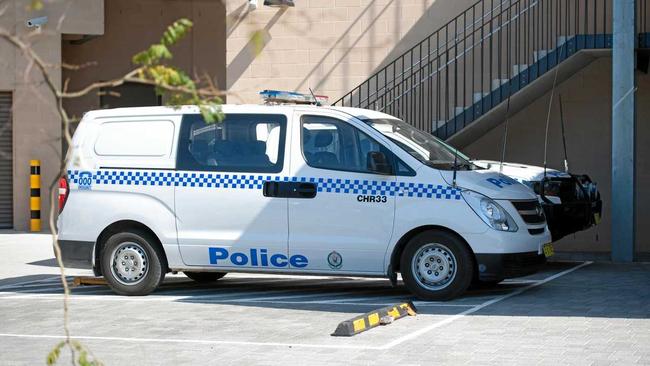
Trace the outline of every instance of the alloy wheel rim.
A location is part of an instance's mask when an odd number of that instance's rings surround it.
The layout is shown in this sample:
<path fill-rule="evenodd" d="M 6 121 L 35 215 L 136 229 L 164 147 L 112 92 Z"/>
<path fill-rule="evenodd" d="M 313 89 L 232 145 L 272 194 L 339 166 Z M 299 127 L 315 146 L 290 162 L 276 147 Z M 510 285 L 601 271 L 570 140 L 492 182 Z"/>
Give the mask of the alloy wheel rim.
<path fill-rule="evenodd" d="M 125 285 L 134 285 L 140 283 L 147 274 L 149 265 L 148 258 L 145 250 L 139 244 L 132 242 L 124 242 L 117 247 L 112 253 L 111 258 L 111 270 L 114 277 L 121 283 Z"/>
<path fill-rule="evenodd" d="M 452 283 L 457 273 L 457 261 L 452 251 L 444 245 L 437 243 L 431 243 L 420 247 L 413 257 L 412 262 L 412 273 L 419 285 L 429 290 L 436 291 L 444 289 Z"/>

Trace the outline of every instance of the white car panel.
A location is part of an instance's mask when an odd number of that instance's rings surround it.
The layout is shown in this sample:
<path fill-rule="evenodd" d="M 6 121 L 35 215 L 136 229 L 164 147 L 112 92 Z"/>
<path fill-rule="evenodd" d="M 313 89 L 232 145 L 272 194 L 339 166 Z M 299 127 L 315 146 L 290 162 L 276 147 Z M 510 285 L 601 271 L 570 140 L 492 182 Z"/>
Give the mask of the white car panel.
<path fill-rule="evenodd" d="M 176 170 L 176 158 L 183 115 L 200 113 L 197 107 L 169 108 L 165 107 L 129 108 L 88 112 L 74 135 L 68 175 L 70 191 L 66 205 L 58 220 L 59 239 L 94 243 L 105 228 L 118 221 L 131 220 L 149 227 L 162 243 L 171 270 L 273 271 L 287 273 L 387 276 L 392 254 L 401 238 L 408 233 L 423 227 L 436 227 L 455 232 L 464 239 L 475 254 L 541 253 L 541 246 L 551 240 L 548 228 L 541 234 L 531 235 L 526 224 L 512 204 L 510 200 L 535 200 L 536 196 L 525 186 L 492 170 L 458 170 L 454 183 L 452 170 L 438 170 L 424 165 L 386 137 L 360 120 L 364 118 L 395 118 L 382 113 L 352 108 L 301 106 L 280 106 L 226 105 L 221 108 L 225 114 L 240 113 L 281 114 L 287 117 L 283 164 L 281 172 L 271 173 L 184 171 Z M 345 121 L 375 139 L 413 169 L 415 176 L 382 175 L 314 168 L 306 164 L 302 151 L 300 116 L 304 114 L 326 115 Z M 151 121 L 140 133 L 152 127 L 151 139 L 143 139 L 143 144 L 156 144 L 169 136 L 162 125 L 173 123 L 173 141 L 161 149 L 129 146 L 119 150 L 133 155 L 97 154 L 111 150 L 110 141 L 101 141 L 99 151 L 95 146 L 102 131 L 102 125 L 121 121 Z M 476 191 L 498 202 L 515 221 L 519 229 L 515 232 L 498 231 L 487 226 L 464 200 L 460 191 L 465 189 Z M 262 187 L 265 181 L 303 181 L 318 182 L 317 196 L 308 199 L 296 198 L 265 197 Z M 277 130 L 256 131 L 270 141 L 279 138 Z M 265 152 L 270 158 L 278 153 L 278 144 L 268 144 Z M 379 196 L 379 202 L 364 201 L 363 196 Z M 214 186 L 217 179 L 222 185 Z"/>

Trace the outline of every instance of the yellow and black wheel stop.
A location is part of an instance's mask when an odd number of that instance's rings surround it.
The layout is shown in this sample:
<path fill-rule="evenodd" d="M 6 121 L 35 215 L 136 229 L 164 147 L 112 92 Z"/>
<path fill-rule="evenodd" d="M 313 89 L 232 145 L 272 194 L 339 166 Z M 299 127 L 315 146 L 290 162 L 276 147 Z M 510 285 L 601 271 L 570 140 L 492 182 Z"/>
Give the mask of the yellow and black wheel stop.
<path fill-rule="evenodd" d="M 408 316 L 416 316 L 417 310 L 411 301 L 406 302 L 382 308 L 376 310 L 353 318 L 342 322 L 338 325 L 332 336 L 352 336 L 381 325 L 382 323 L 381 319 L 385 317 L 390 317 L 392 321 Z"/>

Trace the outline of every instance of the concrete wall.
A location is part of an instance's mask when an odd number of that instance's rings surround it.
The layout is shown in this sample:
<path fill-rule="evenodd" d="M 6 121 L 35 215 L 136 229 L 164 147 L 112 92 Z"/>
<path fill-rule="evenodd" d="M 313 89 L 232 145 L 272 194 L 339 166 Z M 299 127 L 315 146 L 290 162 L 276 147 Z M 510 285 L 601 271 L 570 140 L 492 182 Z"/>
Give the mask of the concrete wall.
<path fill-rule="evenodd" d="M 27 61 L 24 55 L 3 39 L 0 39 L 0 90 L 13 92 L 13 118 L 14 226 L 16 230 L 26 230 L 29 226 L 29 159 L 40 159 L 42 163 L 42 207 L 43 229 L 47 228 L 48 209 L 50 200 L 48 186 L 57 177 L 61 152 L 60 129 L 60 119 L 57 114 L 54 96 L 45 85 L 41 73 Z M 61 34 L 70 31 L 97 34 L 103 32 L 103 0 L 56 0 L 45 2 L 45 7 L 39 11 L 29 11 L 28 7 L 31 2 L 27 0 L 10 0 L 2 3 L 4 13 L 0 14 L 0 28 L 28 42 L 42 60 L 49 65 L 48 69 L 54 83 L 59 87 L 61 83 L 60 61 L 61 57 Z M 49 17 L 49 22 L 37 30 L 25 26 L 25 20 L 45 15 Z"/>
<path fill-rule="evenodd" d="M 294 8 L 277 8 L 261 6 L 261 0 L 257 10 L 249 11 L 247 0 L 225 0 L 228 15 L 227 44 L 227 84 L 230 95 L 228 101 L 238 103 L 259 103 L 258 91 L 265 89 L 280 89 L 307 92 L 310 87 L 318 94 L 328 95 L 332 102 L 366 79 L 377 67 L 415 44 L 473 4 L 473 0 L 296 0 Z"/>
<path fill-rule="evenodd" d="M 62 46 L 62 54 L 64 62 L 75 65 L 93 64 L 78 71 L 64 71 L 64 79 L 69 79 L 69 90 L 77 90 L 94 82 L 118 78 L 133 69 L 132 56 L 159 41 L 164 30 L 172 23 L 180 18 L 188 18 L 194 22 L 193 31 L 173 49 L 174 57 L 171 63 L 192 75 L 209 76 L 217 86 L 225 86 L 225 9 L 221 2 L 210 0 L 110 0 L 105 3 L 105 31 L 102 36 L 80 43 L 78 35 L 65 36 Z M 70 115 L 80 116 L 86 111 L 99 108 L 99 97 L 95 92 L 84 97 L 68 101 L 64 104 Z"/>
<path fill-rule="evenodd" d="M 604 57 L 597 60 L 558 86 L 555 92 L 562 95 L 563 101 L 570 170 L 576 173 L 588 173 L 598 184 L 604 203 L 603 221 L 598 227 L 563 238 L 557 244 L 556 251 L 609 253 L 610 249 L 611 231 L 611 126 L 611 57 Z M 637 185 L 638 189 L 637 210 L 637 237 L 636 250 L 645 259 L 650 251 L 650 227 L 644 224 L 650 221 L 650 211 L 645 209 L 650 203 L 650 193 L 645 189 L 650 183 L 650 147 L 646 142 L 650 137 L 650 128 L 646 122 L 650 117 L 650 76 L 637 72 L 639 88 L 637 94 Z M 511 118 L 506 156 L 506 161 L 543 165 L 544 132 L 550 92 L 529 105 Z M 504 125 L 500 125 L 464 149 L 471 157 L 500 160 Z M 558 105 L 556 100 L 551 116 L 548 161 L 551 168 L 562 169 L 563 157 Z"/>

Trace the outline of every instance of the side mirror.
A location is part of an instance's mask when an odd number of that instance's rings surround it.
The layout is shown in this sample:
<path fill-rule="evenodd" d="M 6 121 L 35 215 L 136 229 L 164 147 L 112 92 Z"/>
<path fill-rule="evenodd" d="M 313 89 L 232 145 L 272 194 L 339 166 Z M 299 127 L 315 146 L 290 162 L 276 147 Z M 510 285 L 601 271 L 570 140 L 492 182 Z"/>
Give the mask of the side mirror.
<path fill-rule="evenodd" d="M 393 170 L 392 166 L 389 162 L 386 156 L 383 152 L 376 151 L 372 151 L 367 153 L 367 166 L 368 170 L 374 173 L 385 175 L 391 175 Z"/>

